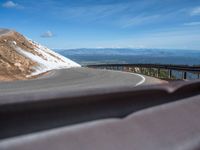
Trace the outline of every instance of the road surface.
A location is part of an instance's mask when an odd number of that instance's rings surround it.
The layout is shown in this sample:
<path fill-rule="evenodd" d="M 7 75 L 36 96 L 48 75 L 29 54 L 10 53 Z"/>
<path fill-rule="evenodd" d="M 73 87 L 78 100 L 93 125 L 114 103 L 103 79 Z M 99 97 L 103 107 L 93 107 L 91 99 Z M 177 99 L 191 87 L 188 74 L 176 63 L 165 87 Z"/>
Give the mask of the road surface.
<path fill-rule="evenodd" d="M 121 87 L 132 88 L 138 86 L 149 84 L 154 84 L 161 83 L 161 80 L 133 73 L 122 72 L 116 71 L 102 70 L 87 68 L 72 68 L 68 69 L 55 70 L 49 73 L 45 76 L 43 76 L 37 79 L 29 80 L 25 81 L 3 82 L 0 83 L 0 93 L 1 103 L 7 99 L 12 99 L 12 94 L 14 100 L 14 95 L 17 95 L 20 102 L 20 98 L 25 100 L 25 95 L 29 96 L 31 93 L 35 95 L 38 93 L 49 93 L 49 95 L 55 96 L 56 93 L 63 92 L 73 94 L 79 94 L 75 91 L 86 90 L 86 89 L 95 91 L 95 89 L 105 89 L 105 92 L 111 88 L 123 88 Z"/>

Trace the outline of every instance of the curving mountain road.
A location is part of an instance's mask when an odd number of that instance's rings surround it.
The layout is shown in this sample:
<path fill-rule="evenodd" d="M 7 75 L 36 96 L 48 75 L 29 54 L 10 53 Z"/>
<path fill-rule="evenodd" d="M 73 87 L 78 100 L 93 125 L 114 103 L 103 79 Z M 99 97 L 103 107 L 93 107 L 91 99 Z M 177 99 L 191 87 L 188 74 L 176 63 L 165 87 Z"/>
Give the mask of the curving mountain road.
<path fill-rule="evenodd" d="M 0 82 L 0 104 L 11 101 L 15 101 L 17 102 L 21 100 L 35 99 L 39 100 L 43 98 L 47 99 L 50 98 L 59 96 L 62 93 L 69 95 L 73 95 L 76 96 L 81 91 L 93 91 L 95 92 L 100 90 L 103 91 L 110 91 L 110 89 L 114 89 L 126 87 L 127 88 L 131 88 L 142 85 L 147 84 L 153 84 L 163 82 L 158 79 L 153 78 L 132 73 L 121 72 L 117 71 L 101 70 L 86 68 L 79 68 L 64 69 L 51 71 L 48 75 L 43 76 L 37 79 L 24 81 L 6 82 Z M 11 30 L 5 29 L 0 29 L 0 36 L 7 34 L 11 32 Z"/>
<path fill-rule="evenodd" d="M 0 83 L 0 99 L 1 99 L 0 103 L 9 102 L 8 100 L 17 99 L 12 97 L 17 95 L 18 102 L 21 99 L 29 99 L 25 96 L 38 95 L 45 93 L 46 96 L 56 96 L 56 93 L 64 92 L 67 93 L 77 95 L 78 91 L 85 90 L 90 90 L 95 91 L 95 89 L 104 89 L 105 92 L 111 88 L 115 88 L 115 89 L 124 87 L 128 88 L 132 88 L 138 86 L 148 84 L 154 84 L 161 83 L 161 80 L 137 74 L 124 72 L 104 70 L 93 69 L 89 68 L 84 68 L 73 68 L 67 69 L 55 70 L 51 72 L 46 75 L 36 79 L 24 81 L 4 82 Z M 33 97 L 36 98 L 36 96 Z"/>

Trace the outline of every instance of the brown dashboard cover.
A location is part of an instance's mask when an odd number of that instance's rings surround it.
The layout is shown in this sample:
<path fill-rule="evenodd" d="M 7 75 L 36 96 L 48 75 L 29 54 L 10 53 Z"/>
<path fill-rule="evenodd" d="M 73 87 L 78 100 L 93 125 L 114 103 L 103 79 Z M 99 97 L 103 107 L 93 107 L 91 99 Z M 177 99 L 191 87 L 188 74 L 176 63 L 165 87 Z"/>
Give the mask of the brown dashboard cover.
<path fill-rule="evenodd" d="M 134 150 L 132 149 L 142 150 L 146 149 L 151 150 L 161 149 L 168 150 L 178 149 L 179 150 L 196 150 L 200 149 L 200 83 L 199 81 L 192 81 L 188 82 L 179 82 L 163 85 L 151 86 L 143 86 L 135 88 L 127 88 L 123 87 L 119 88 L 99 89 L 90 90 L 86 89 L 74 92 L 69 92 L 60 90 L 50 94 L 47 92 L 33 92 L 20 94 L 0 95 L 0 149 L 5 150 L 21 150 L 34 149 L 41 150 L 45 149 L 52 150 L 74 150 L 78 149 L 83 150 L 104 150 Z"/>

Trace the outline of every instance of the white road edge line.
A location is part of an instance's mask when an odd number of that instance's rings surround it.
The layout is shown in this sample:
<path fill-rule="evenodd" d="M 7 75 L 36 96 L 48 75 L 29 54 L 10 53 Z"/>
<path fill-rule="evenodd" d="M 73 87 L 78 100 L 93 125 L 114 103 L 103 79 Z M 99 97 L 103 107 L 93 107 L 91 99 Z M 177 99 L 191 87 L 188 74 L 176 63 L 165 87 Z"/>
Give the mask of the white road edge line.
<path fill-rule="evenodd" d="M 136 86 L 138 86 L 142 84 L 146 81 L 145 77 L 139 74 L 135 73 L 134 74 L 139 76 L 143 79 L 141 81 L 136 84 Z"/>
<path fill-rule="evenodd" d="M 124 71 L 112 70 L 107 70 L 109 71 L 120 72 L 124 73 L 133 74 L 138 76 L 142 78 L 143 79 L 134 86 L 136 87 L 142 84 L 146 81 L 145 77 L 141 75 L 136 73 L 132 73 Z"/>

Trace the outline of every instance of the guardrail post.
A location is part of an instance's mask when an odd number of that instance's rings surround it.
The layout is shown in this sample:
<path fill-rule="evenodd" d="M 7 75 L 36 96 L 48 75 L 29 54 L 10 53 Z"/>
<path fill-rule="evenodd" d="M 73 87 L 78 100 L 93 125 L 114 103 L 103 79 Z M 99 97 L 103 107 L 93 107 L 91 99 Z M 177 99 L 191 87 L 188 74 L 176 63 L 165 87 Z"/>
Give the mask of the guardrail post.
<path fill-rule="evenodd" d="M 157 71 L 157 76 L 159 79 L 160 72 L 160 68 L 158 68 Z"/>
<path fill-rule="evenodd" d="M 141 73 L 144 74 L 143 67 L 141 69 Z"/>
<path fill-rule="evenodd" d="M 149 68 L 148 71 L 148 75 L 151 76 L 151 68 Z"/>
<path fill-rule="evenodd" d="M 169 69 L 169 79 L 173 78 L 172 77 L 172 71 L 173 70 Z"/>
<path fill-rule="evenodd" d="M 183 79 L 187 79 L 187 72 L 183 72 Z"/>
<path fill-rule="evenodd" d="M 146 68 L 143 68 L 143 74 L 146 75 Z"/>
<path fill-rule="evenodd" d="M 149 72 L 148 75 L 151 76 L 151 68 L 149 68 Z"/>

